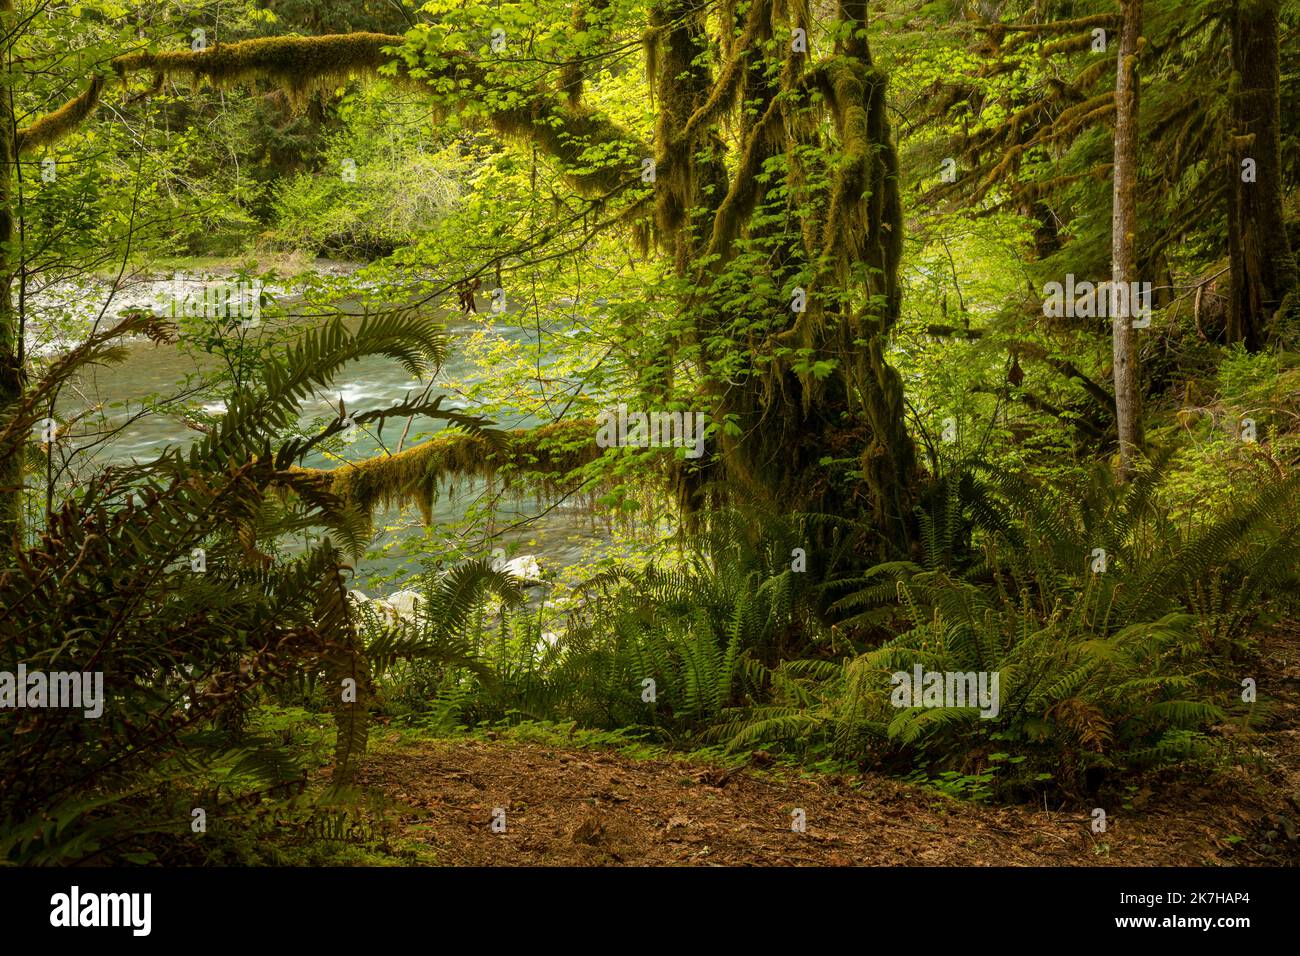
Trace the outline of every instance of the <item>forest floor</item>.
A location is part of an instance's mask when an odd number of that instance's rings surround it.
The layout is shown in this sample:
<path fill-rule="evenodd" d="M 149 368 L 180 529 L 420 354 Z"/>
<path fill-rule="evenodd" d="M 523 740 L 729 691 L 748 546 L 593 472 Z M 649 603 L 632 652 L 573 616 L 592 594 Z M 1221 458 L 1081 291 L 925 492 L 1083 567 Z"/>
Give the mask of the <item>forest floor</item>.
<path fill-rule="evenodd" d="M 664 755 L 649 757 L 566 743 L 561 732 L 537 743 L 506 733 L 480 738 L 425 740 L 378 730 L 359 783 L 383 792 L 393 805 L 397 841 L 442 865 L 480 866 L 595 865 L 1135 865 L 1300 865 L 1300 631 L 1271 635 L 1262 652 L 1260 688 L 1272 700 L 1241 749 L 1251 756 L 1215 771 L 1144 779 L 1106 810 L 1106 831 L 1093 833 L 1089 811 L 971 803 L 884 775 L 823 773 L 776 766 L 761 753 L 746 766 L 727 767 Z M 505 832 L 493 832 L 492 819 L 497 808 L 505 810 Z M 806 832 L 792 830 L 795 810 L 803 810 Z M 1219 730 L 1237 736 L 1234 725 Z"/>

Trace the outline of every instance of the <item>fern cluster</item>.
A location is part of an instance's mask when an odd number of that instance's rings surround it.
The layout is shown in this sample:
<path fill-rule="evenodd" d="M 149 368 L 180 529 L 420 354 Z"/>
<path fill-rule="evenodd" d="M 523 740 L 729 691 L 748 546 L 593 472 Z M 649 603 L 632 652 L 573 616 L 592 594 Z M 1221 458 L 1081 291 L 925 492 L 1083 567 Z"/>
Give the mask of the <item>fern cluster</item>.
<path fill-rule="evenodd" d="M 371 354 L 388 355 L 423 373 L 442 360 L 443 333 L 416 313 L 368 315 L 352 327 L 337 319 L 303 333 L 290 349 L 262 364 L 258 380 L 238 384 L 219 423 L 185 452 L 170 447 L 154 461 L 94 473 L 53 510 L 30 546 L 16 542 L 0 556 L 0 670 L 102 672 L 107 701 L 101 719 L 86 719 L 78 709 L 27 709 L 8 712 L 0 723 L 0 862 L 51 863 L 146 858 L 192 836 L 191 808 L 217 819 L 232 801 L 302 783 L 305 768 L 277 742 L 247 732 L 245 716 L 266 695 L 291 685 L 318 684 L 338 723 L 334 781 L 346 781 L 365 745 L 370 672 L 346 585 L 350 558 L 362 553 L 369 540 L 369 518 L 306 477 L 296 463 L 343 425 L 336 423 L 317 435 L 296 434 L 301 401 L 350 361 Z M 120 338 L 135 333 L 166 339 L 173 331 L 153 317 L 134 315 L 58 360 L 0 426 L 0 457 L 24 456 L 55 391 L 81 368 L 121 357 Z M 279 555 L 276 543 L 284 534 L 306 528 L 324 529 L 327 535 L 299 554 Z M 390 415 L 441 414 L 426 403 L 408 402 L 353 418 L 378 422 Z M 371 648 L 380 662 L 403 648 L 380 642 Z"/>
<path fill-rule="evenodd" d="M 477 670 L 466 660 L 440 674 L 440 702 L 427 702 L 443 729 L 495 719 L 572 720 L 587 728 L 637 728 L 663 739 L 705 735 L 729 709 L 767 699 L 773 666 L 828 639 L 818 614 L 813 575 L 793 553 L 808 532 L 797 524 L 726 511 L 713 514 L 707 530 L 684 536 L 672 555 L 640 569 L 620 568 L 588 579 L 579 590 L 576 605 L 554 634 L 545 633 L 543 613 L 510 601 L 496 624 L 496 636 L 470 620 L 468 642 L 477 646 Z M 442 708 L 454 701 L 454 715 Z"/>
<path fill-rule="evenodd" d="M 1109 767 L 1159 765 L 1207 753 L 1213 739 L 1207 731 L 1240 702 L 1240 675 L 1234 671 L 1252 623 L 1300 594 L 1300 481 L 1293 477 L 1244 493 L 1229 509 L 1179 524 L 1171 520 L 1157 493 L 1168 458 L 1158 455 L 1136 479 L 1121 486 L 1100 466 L 1085 487 L 1058 490 L 969 466 L 947 472 L 920 518 L 924 548 L 916 561 L 895 561 L 831 579 L 824 586 L 835 629 L 860 648 L 840 663 L 812 659 L 775 668 L 768 702 L 731 712 L 717 733 L 735 746 L 829 740 L 846 756 L 971 773 L 987 770 L 991 756 L 1016 750 L 1021 781 L 1052 777 L 1067 791 L 1094 784 Z M 890 675 L 919 666 L 926 672 L 998 673 L 1001 709 L 991 720 L 972 707 L 894 707 Z"/>

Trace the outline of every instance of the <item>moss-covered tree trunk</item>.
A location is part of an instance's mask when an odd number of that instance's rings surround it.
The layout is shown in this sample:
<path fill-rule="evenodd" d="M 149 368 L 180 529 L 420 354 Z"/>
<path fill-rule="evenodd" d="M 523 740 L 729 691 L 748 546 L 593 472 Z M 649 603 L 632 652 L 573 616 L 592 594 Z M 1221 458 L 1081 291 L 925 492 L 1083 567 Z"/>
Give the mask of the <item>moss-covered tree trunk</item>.
<path fill-rule="evenodd" d="M 23 385 L 22 334 L 12 292 L 14 273 L 13 250 L 15 237 L 14 188 L 17 166 L 16 126 L 13 108 L 13 90 L 6 84 L 0 87 L 0 423 L 22 396 Z M 22 456 L 15 455 L 0 459 L 0 549 L 9 549 L 15 535 L 21 533 L 23 465 Z M 0 0 L 0 25 L 7 39 L 13 26 L 14 12 L 12 0 Z"/>
<path fill-rule="evenodd" d="M 1232 83 L 1230 93 L 1230 118 L 1234 147 L 1228 173 L 1231 178 L 1229 214 L 1230 296 L 1228 339 L 1257 351 L 1274 332 L 1274 317 L 1299 311 L 1282 305 L 1297 283 L 1297 264 L 1289 244 L 1283 217 L 1283 176 L 1280 146 L 1279 0 L 1236 0 L 1232 12 Z"/>
<path fill-rule="evenodd" d="M 741 382 L 713 382 L 713 416 L 738 426 L 738 434 L 719 438 L 721 474 L 730 494 L 782 511 L 812 511 L 870 518 L 876 532 L 875 548 L 881 555 L 904 550 L 912 538 L 916 456 L 904 425 L 902 380 L 885 360 L 886 343 L 899 314 L 898 274 L 902 227 L 895 152 L 886 115 L 885 78 L 873 66 L 865 33 L 868 4 L 863 0 L 842 2 L 839 16 L 855 28 L 823 56 L 792 38 L 814 33 L 806 12 L 755 0 L 738 29 L 723 39 L 732 48 L 714 83 L 714 100 L 736 83 L 741 104 L 739 152 L 728 190 L 715 203 L 682 218 L 711 225 L 704 273 L 694 276 L 704 297 L 710 297 L 709 281 L 723 275 L 737 245 L 758 251 L 775 293 L 764 314 L 744 315 L 746 327 L 770 327 L 770 339 L 755 343 L 755 369 Z M 828 153 L 829 187 L 821 191 L 807 186 L 825 173 L 803 168 L 805 154 Z M 706 311 L 705 342 L 736 317 Z M 809 360 L 796 365 L 793 354 L 834 365 L 829 375 L 808 372 Z M 685 127 L 664 113 L 659 126 L 661 139 Z M 792 290 L 802 290 L 804 311 L 792 309 Z M 828 123 L 811 91 L 821 94 Z"/>
<path fill-rule="evenodd" d="M 841 47 L 857 78 L 849 90 L 861 102 L 840 120 L 850 165 L 844 179 L 845 200 L 854 204 L 847 209 L 843 235 L 834 235 L 835 217 L 828 224 L 823 255 L 838 256 L 837 249 L 844 243 L 865 267 L 865 307 L 838 332 L 837 350 L 854 357 L 857 366 L 851 377 L 871 431 L 860 460 L 871 511 L 885 543 L 898 550 L 914 539 L 913 505 L 917 487 L 915 448 L 906 429 L 902 378 L 887 362 L 884 349 L 901 312 L 901 293 L 898 283 L 903 234 L 897 155 L 887 114 L 885 75 L 873 66 L 866 33 L 869 3 L 865 0 L 843 0 L 842 15 L 854 28 Z"/>

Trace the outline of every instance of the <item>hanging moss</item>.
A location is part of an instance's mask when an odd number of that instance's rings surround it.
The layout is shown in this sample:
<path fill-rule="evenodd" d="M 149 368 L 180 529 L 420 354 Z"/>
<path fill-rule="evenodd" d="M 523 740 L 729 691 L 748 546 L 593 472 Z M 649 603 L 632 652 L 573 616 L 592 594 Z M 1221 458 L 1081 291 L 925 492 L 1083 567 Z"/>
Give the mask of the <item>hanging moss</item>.
<path fill-rule="evenodd" d="M 565 177 L 574 187 L 587 196 L 605 196 L 615 193 L 638 179 L 641 160 L 650 154 L 650 148 L 601 113 L 584 107 L 562 108 L 548 96 L 539 96 L 529 103 L 512 109 L 492 112 L 488 118 L 501 135 L 533 144 L 563 164 Z M 619 161 L 609 163 L 607 156 L 612 150 Z M 599 155 L 601 159 L 591 160 L 590 155 Z"/>
<path fill-rule="evenodd" d="M 821 255 L 833 263 L 832 270 L 837 279 L 846 280 L 849 262 L 862 260 L 864 250 L 862 242 L 870 234 L 871 224 L 862 222 L 860 205 L 871 191 L 871 153 L 873 148 L 869 128 L 867 85 L 862 69 L 848 60 L 838 60 L 828 72 L 828 85 L 833 114 L 842 149 L 833 185 L 821 243 Z"/>
<path fill-rule="evenodd" d="M 222 87 L 259 80 L 265 80 L 284 90 L 293 104 L 301 109 L 315 90 L 335 87 L 357 75 L 376 74 L 380 67 L 395 60 L 386 50 L 402 46 L 405 41 L 401 36 L 363 32 L 309 37 L 293 36 L 250 39 L 231 44 L 215 44 L 205 49 L 136 53 L 116 58 L 112 64 L 123 79 L 131 72 L 149 70 L 171 76 L 188 74 L 197 84 L 202 78 Z"/>
<path fill-rule="evenodd" d="M 728 177 L 723 159 L 725 150 L 715 136 L 701 136 L 698 142 L 683 140 L 678 134 L 688 126 L 691 117 L 707 103 L 714 84 L 704 53 L 708 48 L 707 9 L 682 0 L 671 0 L 653 8 L 649 19 L 657 40 L 655 73 L 658 110 L 655 129 L 656 185 L 656 223 L 661 233 L 673 241 L 675 266 L 679 275 L 689 275 L 700 250 L 691 219 L 712 209 L 728 189 Z"/>
<path fill-rule="evenodd" d="M 902 226 L 897 164 L 885 103 L 885 77 L 873 67 L 865 37 L 866 0 L 844 0 L 840 16 L 858 27 L 840 40 L 836 54 L 806 72 L 790 57 L 782 82 L 783 121 L 793 188 L 801 190 L 795 144 L 810 141 L 831 152 L 829 188 L 819 187 L 800 197 L 805 253 L 814 270 L 808 310 L 792 317 L 790 326 L 774 338 L 782 345 L 837 357 L 839 369 L 822 380 L 795 372 L 782 359 L 769 362 L 753 407 L 741 415 L 743 432 L 759 436 L 747 448 L 728 448 L 728 478 L 735 472 L 757 489 L 777 492 L 775 501 L 798 500 L 810 507 L 843 513 L 852 505 L 819 462 L 830 448 L 838 455 L 861 457 L 862 500 L 877 525 L 882 555 L 908 541 L 912 532 L 911 494 L 917 480 L 914 449 L 904 427 L 902 380 L 884 359 L 885 340 L 900 311 L 897 274 L 901 253 Z M 819 90 L 835 138 L 807 123 L 818 111 L 792 107 L 801 81 Z M 815 184 L 825 180 L 824 172 L 808 180 Z M 863 303 L 853 312 L 847 305 L 853 300 Z M 740 468 L 731 456 L 745 459 Z"/>
<path fill-rule="evenodd" d="M 285 91 L 290 103 L 301 110 L 315 90 L 333 88 L 356 76 L 377 75 L 381 67 L 392 64 L 397 71 L 388 78 L 426 91 L 451 78 L 462 90 L 487 87 L 488 77 L 471 56 L 448 52 L 446 66 L 417 77 L 389 51 L 405 44 L 402 36 L 371 33 L 354 33 L 326 36 L 262 38 L 192 50 L 132 54 L 114 59 L 113 66 L 123 78 L 134 71 L 149 70 L 170 76 L 189 75 L 195 83 L 203 79 L 225 86 L 264 80 Z M 569 109 L 560 107 L 550 90 L 540 86 L 514 108 L 489 113 L 489 121 L 502 135 L 530 142 L 566 166 L 566 179 L 588 196 L 611 194 L 635 180 L 642 158 L 650 154 L 649 147 L 603 115 L 580 106 Z M 611 151 L 619 158 L 613 164 L 606 158 Z"/>
<path fill-rule="evenodd" d="M 773 100 L 747 138 L 744 149 L 730 188 L 715 214 L 709 254 L 726 257 L 734 240 L 739 236 L 742 226 L 753 211 L 760 194 L 758 176 L 770 152 L 766 147 L 764 131 L 769 128 L 779 129 L 781 116 L 777 103 Z"/>
<path fill-rule="evenodd" d="M 78 126 L 97 106 L 104 83 L 103 77 L 95 76 L 91 80 L 86 90 L 53 112 L 44 115 L 28 126 L 18 130 L 16 139 L 17 149 L 21 152 L 49 145 L 66 135 Z"/>
<path fill-rule="evenodd" d="M 566 98 L 570 107 L 577 108 L 581 103 L 585 81 L 584 61 L 576 56 L 565 61 L 560 70 L 558 89 Z M 592 28 L 592 20 L 599 24 L 603 14 L 608 8 L 608 0 L 575 0 L 572 6 L 571 25 L 575 36 L 584 35 Z"/>
<path fill-rule="evenodd" d="M 884 341 L 898 314 L 897 273 L 902 233 L 895 156 L 884 104 L 884 78 L 872 65 L 866 37 L 867 0 L 840 0 L 840 19 L 851 23 L 832 56 L 816 50 L 817 63 L 789 48 L 788 30 L 812 25 L 807 0 L 725 0 L 716 8 L 689 0 L 662 0 L 650 9 L 646 64 L 657 109 L 653 150 L 657 165 L 653 199 L 657 237 L 672 245 L 676 275 L 706 290 L 727 255 L 706 256 L 741 239 L 764 251 L 777 289 L 796 275 L 814 279 L 809 309 L 784 329 L 820 356 L 835 356 L 840 365 L 823 380 L 794 372 L 786 359 L 771 360 L 744 388 L 711 382 L 710 410 L 715 420 L 735 411 L 741 435 L 717 438 L 721 456 L 679 466 L 671 475 L 684 504 L 697 506 L 730 491 L 799 509 L 860 511 L 860 496 L 879 523 L 883 543 L 907 540 L 914 454 L 903 424 L 901 380 L 884 360 Z M 500 447 L 480 436 L 452 431 L 407 452 L 326 471 L 302 471 L 340 497 L 366 508 L 414 501 L 428 518 L 440 490 L 466 477 L 533 486 L 554 494 L 566 475 L 599 456 L 593 422 L 579 422 L 511 434 Z M 301 101 L 314 88 L 396 64 L 399 80 L 421 84 L 449 109 L 493 86 L 493 80 L 471 55 L 451 53 L 419 80 L 387 49 L 404 40 L 371 33 L 333 37 L 268 38 L 198 51 L 131 55 L 114 64 L 122 75 L 138 70 L 223 84 L 267 80 Z M 581 62 L 565 65 L 559 94 L 550 78 L 514 92 L 509 109 L 488 111 L 487 119 L 499 134 L 530 143 L 550 157 L 577 190 L 592 199 L 616 195 L 638 180 L 641 162 L 652 150 L 607 117 L 580 104 Z M 771 319 L 759 303 L 751 316 L 724 316 L 700 308 L 691 336 L 706 352 L 731 341 L 718 328 L 748 319 L 757 328 Z M 864 482 L 852 487 L 820 465 L 829 448 L 839 460 L 862 454 Z M 724 125 L 742 144 L 733 170 L 717 130 Z M 662 343 L 663 354 L 646 356 L 655 368 L 674 368 L 674 343 Z M 755 337 L 753 352 L 771 356 L 776 341 Z M 709 40 L 723 22 L 721 63 Z M 671 385 L 666 373 L 650 390 Z"/>
<path fill-rule="evenodd" d="M 425 443 L 394 455 L 373 458 L 332 469 L 291 468 L 293 474 L 309 476 L 338 498 L 372 512 L 377 507 L 417 503 L 426 522 L 432 521 L 432 508 L 442 489 L 467 478 L 502 482 L 508 487 L 517 486 L 535 488 L 546 494 L 559 494 L 564 476 L 600 457 L 604 451 L 595 444 L 597 424 L 591 420 L 575 420 L 554 423 L 531 430 L 519 429 L 507 433 L 503 442 L 484 435 L 449 430 Z"/>
<path fill-rule="evenodd" d="M 715 79 L 707 100 L 690 116 L 677 138 L 685 143 L 692 142 L 703 127 L 717 120 L 725 111 L 735 108 L 750 58 L 756 47 L 770 36 L 769 8 L 763 3 L 755 0 L 748 11 L 741 36 L 730 43 L 728 57 Z"/>

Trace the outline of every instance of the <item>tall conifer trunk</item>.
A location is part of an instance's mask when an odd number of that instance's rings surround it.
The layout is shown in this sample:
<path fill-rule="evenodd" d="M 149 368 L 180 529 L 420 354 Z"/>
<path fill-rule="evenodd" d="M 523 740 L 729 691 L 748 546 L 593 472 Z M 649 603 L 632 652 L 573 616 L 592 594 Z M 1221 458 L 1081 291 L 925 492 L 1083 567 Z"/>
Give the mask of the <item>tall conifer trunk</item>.
<path fill-rule="evenodd" d="M 22 334 L 12 292 L 14 269 L 12 251 L 15 238 L 14 187 L 17 168 L 16 124 L 13 109 L 13 91 L 8 85 L 0 86 L 0 424 L 21 398 L 23 386 Z M 22 533 L 22 456 L 12 455 L 0 458 L 0 550 L 10 550 L 15 535 Z M 14 27 L 14 9 L 12 0 L 0 0 L 0 27 L 4 32 L 4 49 L 0 54 L 8 59 L 12 40 L 10 32 Z"/>
<path fill-rule="evenodd" d="M 1136 250 L 1137 233 L 1136 194 L 1139 135 L 1139 77 L 1137 64 L 1142 26 L 1142 0 L 1124 0 L 1116 89 L 1116 124 L 1114 140 L 1114 182 L 1112 220 L 1112 283 L 1127 290 L 1137 281 Z M 1128 296 L 1129 309 L 1112 309 L 1114 390 L 1120 454 L 1120 477 L 1126 479 L 1132 472 L 1135 458 L 1141 449 L 1140 400 L 1137 385 L 1137 358 L 1133 320 L 1135 296 Z"/>
<path fill-rule="evenodd" d="M 1229 208 L 1230 298 L 1227 340 L 1242 343 L 1251 351 L 1258 350 L 1275 331 L 1271 324 L 1297 282 L 1297 264 L 1289 244 L 1283 216 L 1280 138 L 1279 0 L 1236 0 L 1232 12 L 1232 77 L 1230 95 L 1232 142 L 1228 172 L 1230 179 Z M 1244 160 L 1253 160 L 1245 169 Z"/>

